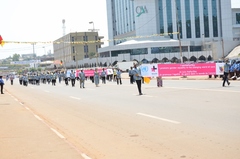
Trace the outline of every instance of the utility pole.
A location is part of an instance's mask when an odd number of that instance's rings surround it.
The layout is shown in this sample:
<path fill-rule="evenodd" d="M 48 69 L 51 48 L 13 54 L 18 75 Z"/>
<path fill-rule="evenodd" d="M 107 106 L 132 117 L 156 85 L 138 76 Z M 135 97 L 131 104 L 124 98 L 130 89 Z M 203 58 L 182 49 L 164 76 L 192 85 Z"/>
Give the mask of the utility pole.
<path fill-rule="evenodd" d="M 78 68 L 78 64 L 77 51 L 77 43 L 75 41 L 77 41 L 77 31 L 76 33 L 74 43 L 75 45 L 74 44 L 75 48 L 75 55 L 76 67 L 76 71 Z"/>

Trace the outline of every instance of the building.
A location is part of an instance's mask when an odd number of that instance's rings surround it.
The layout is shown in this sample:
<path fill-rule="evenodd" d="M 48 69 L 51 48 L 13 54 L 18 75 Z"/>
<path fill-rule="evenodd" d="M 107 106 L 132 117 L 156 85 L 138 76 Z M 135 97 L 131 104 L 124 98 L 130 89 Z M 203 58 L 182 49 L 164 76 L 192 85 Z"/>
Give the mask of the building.
<path fill-rule="evenodd" d="M 109 37 L 109 46 L 99 49 L 99 55 L 103 58 L 99 60 L 103 62 L 109 61 L 114 64 L 117 61 L 129 61 L 133 60 L 145 62 L 152 62 L 167 61 L 178 62 L 182 61 L 215 60 L 225 57 L 233 48 L 240 44 L 240 6 L 233 8 L 230 0 L 123 0 L 107 0 L 107 6 Z"/>
<path fill-rule="evenodd" d="M 100 41 L 103 37 L 98 35 L 98 32 L 73 32 L 75 33 L 70 33 L 54 41 L 53 45 L 54 51 L 54 60 L 58 60 L 62 62 L 63 63 L 63 67 L 70 68 L 78 68 L 85 64 L 82 62 L 85 61 L 90 58 L 93 58 L 97 56 L 98 49 L 102 47 L 100 45 L 104 43 Z"/>

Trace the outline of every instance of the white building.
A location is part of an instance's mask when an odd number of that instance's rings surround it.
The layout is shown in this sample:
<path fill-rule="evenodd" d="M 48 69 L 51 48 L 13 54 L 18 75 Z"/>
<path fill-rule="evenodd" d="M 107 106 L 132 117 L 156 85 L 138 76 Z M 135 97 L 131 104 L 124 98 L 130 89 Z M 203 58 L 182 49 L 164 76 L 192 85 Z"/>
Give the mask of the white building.
<path fill-rule="evenodd" d="M 107 0 L 108 27 L 109 31 L 109 46 L 99 49 L 100 57 L 99 61 L 103 63 L 105 62 L 113 63 L 117 61 L 129 61 L 133 60 L 154 62 L 161 61 L 180 61 L 180 59 L 193 61 L 202 60 L 216 60 L 226 56 L 233 48 L 240 44 L 240 6 L 231 6 L 231 0 Z M 180 40 L 178 40 L 178 35 L 180 36 Z M 177 33 L 179 29 L 180 34 Z"/>

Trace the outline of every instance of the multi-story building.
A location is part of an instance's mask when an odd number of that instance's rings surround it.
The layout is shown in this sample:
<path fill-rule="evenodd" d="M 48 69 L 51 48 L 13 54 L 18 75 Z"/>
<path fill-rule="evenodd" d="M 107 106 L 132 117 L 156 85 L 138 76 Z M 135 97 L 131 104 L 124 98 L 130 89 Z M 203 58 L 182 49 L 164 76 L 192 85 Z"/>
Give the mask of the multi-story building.
<path fill-rule="evenodd" d="M 212 60 L 223 58 L 235 47 L 240 44 L 240 10 L 240 6 L 232 8 L 231 4 L 231 0 L 107 0 L 107 6 L 109 37 L 109 46 L 104 48 L 99 49 L 100 56 L 109 60 L 113 63 L 115 61 L 128 61 L 132 60 L 153 62 L 162 61 L 179 61 L 182 59 L 183 61 Z"/>
<path fill-rule="evenodd" d="M 100 45 L 104 43 L 100 41 L 103 37 L 98 35 L 98 32 L 74 32 L 66 35 L 54 41 L 53 45 L 54 49 L 54 59 L 63 62 L 63 66 L 68 67 L 72 67 L 79 68 L 82 60 L 83 61 L 85 60 L 83 59 L 88 59 L 92 57 L 97 56 L 98 49 L 102 47 Z"/>

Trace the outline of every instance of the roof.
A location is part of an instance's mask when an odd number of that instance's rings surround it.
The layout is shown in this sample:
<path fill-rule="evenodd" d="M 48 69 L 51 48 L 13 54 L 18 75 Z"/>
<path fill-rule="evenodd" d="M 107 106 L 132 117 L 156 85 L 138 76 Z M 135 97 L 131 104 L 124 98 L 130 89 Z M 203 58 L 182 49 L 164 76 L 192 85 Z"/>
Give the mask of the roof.
<path fill-rule="evenodd" d="M 235 47 L 227 56 L 226 58 L 231 58 L 229 59 L 234 58 L 240 57 L 240 44 L 239 46 Z"/>

